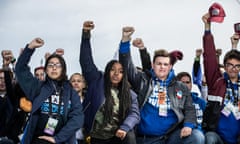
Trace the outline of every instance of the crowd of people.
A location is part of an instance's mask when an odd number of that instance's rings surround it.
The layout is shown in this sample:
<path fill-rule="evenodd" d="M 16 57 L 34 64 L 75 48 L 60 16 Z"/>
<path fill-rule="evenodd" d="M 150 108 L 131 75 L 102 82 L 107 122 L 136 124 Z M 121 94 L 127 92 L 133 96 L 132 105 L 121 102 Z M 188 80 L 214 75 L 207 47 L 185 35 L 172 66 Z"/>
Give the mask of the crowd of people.
<path fill-rule="evenodd" d="M 230 38 L 232 47 L 224 56 L 222 65 L 219 59 L 222 53 L 221 49 L 216 49 L 211 28 L 211 15 L 210 11 L 202 16 L 204 26 L 203 49 L 196 49 L 196 56 L 193 60 L 192 74 L 184 71 L 175 74 L 174 65 L 183 58 L 183 51 L 175 50 L 170 52 L 165 49 L 156 49 L 152 59 L 142 39 L 138 38 L 131 40 L 135 31 L 134 27 L 128 26 L 123 27 L 118 52 L 118 57 L 107 62 L 104 71 L 100 71 L 94 63 L 91 44 L 91 33 L 95 26 L 93 21 L 84 21 L 82 28 L 82 32 L 79 61 L 82 72 L 76 72 L 68 78 L 67 73 L 67 66 L 63 55 L 65 50 L 57 49 L 53 54 L 45 53 L 45 65 L 33 68 L 35 73 L 31 73 L 31 67 L 29 63 L 36 50 L 44 45 L 44 40 L 40 38 L 35 38 L 26 45 L 17 59 L 15 59 L 11 50 L 3 50 L 1 54 L 3 61 L 0 75 L 0 144 L 50 144 L 54 143 L 61 144 L 193 144 L 240 144 L 240 51 L 236 49 L 240 38 L 240 34 L 236 33 Z M 140 54 L 141 68 L 134 65 L 131 55 L 131 44 L 139 49 Z M 199 92 L 192 92 L 192 84 L 198 85 Z M 203 55 L 203 71 L 200 59 Z"/>

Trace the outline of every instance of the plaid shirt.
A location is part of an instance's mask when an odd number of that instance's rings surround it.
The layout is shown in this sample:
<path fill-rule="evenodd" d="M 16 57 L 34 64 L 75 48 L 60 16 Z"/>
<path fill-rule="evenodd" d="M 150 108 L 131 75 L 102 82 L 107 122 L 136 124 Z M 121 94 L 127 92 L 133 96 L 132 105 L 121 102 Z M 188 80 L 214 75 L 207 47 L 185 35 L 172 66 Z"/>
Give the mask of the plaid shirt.
<path fill-rule="evenodd" d="M 160 104 L 158 102 L 158 94 L 160 90 L 162 90 L 166 92 L 166 97 L 165 102 L 167 105 L 167 109 L 170 110 L 170 101 L 167 91 L 167 85 L 165 81 L 161 81 L 161 80 L 156 79 L 152 81 L 154 87 L 152 92 L 150 96 L 148 98 L 148 103 L 157 108 L 159 108 Z"/>

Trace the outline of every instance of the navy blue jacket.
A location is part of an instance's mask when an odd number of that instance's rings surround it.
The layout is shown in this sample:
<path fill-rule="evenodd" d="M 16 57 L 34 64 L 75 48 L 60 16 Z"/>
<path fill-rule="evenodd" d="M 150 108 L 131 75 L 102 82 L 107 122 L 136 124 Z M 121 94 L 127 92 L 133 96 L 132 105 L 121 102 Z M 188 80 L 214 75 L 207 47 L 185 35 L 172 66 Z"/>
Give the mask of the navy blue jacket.
<path fill-rule="evenodd" d="M 8 71 L 4 71 L 4 79 L 6 87 L 5 95 L 4 93 L 4 98 L 2 97 L 0 97 L 0 137 L 8 136 L 9 137 L 8 133 L 9 129 L 9 125 L 13 114 L 16 109 L 16 101 L 13 95 L 12 86 L 12 81 L 10 76 L 10 72 Z"/>
<path fill-rule="evenodd" d="M 30 71 L 28 64 L 32 55 L 34 50 L 30 49 L 26 47 L 23 52 L 18 59 L 16 66 L 16 75 L 19 83 L 22 89 L 26 95 L 32 102 L 32 109 L 29 121 L 24 133 L 24 137 L 23 138 L 22 143 L 26 144 L 30 144 L 34 133 L 39 116 L 36 112 L 41 106 L 41 105 L 54 91 L 54 89 L 47 78 L 45 82 L 41 82 L 36 78 L 33 75 Z M 64 114 L 64 125 L 59 132 L 54 135 L 54 140 L 55 138 L 56 143 L 61 143 L 65 142 L 66 143 L 73 144 L 75 139 L 75 132 L 82 126 L 83 122 L 84 115 L 83 117 L 82 107 L 79 96 L 75 90 L 74 91 L 67 80 L 63 85 L 63 92 Z"/>

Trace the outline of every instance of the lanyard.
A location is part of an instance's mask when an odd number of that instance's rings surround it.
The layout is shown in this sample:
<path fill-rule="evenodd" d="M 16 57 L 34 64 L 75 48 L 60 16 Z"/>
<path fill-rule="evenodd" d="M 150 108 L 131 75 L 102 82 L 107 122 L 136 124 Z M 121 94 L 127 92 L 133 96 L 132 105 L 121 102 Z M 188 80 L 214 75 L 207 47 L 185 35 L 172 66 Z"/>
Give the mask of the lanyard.
<path fill-rule="evenodd" d="M 237 106 L 238 105 L 238 101 L 240 97 L 239 98 L 240 88 L 240 81 L 238 78 L 237 87 L 237 94 L 235 91 L 234 86 L 228 78 L 227 83 L 227 98 L 226 96 L 227 101 L 229 101 L 233 103 L 233 105 Z"/>
<path fill-rule="evenodd" d="M 61 110 L 62 98 L 62 86 L 60 90 L 57 90 L 57 89 L 54 83 L 52 83 L 54 88 L 56 97 L 60 98 L 59 99 L 58 107 L 57 116 L 58 118 L 60 115 Z M 50 116 L 53 116 L 52 105 L 52 94 L 49 98 L 49 108 L 50 110 L 49 109 Z"/>

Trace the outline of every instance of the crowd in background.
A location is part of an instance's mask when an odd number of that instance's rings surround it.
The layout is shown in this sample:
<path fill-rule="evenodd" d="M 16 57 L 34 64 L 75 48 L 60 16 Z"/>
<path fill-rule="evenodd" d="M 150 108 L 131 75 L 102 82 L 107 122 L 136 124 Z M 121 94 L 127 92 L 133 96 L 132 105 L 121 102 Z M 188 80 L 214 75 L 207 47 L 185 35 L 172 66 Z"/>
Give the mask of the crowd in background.
<path fill-rule="evenodd" d="M 221 5 L 215 3 L 209 8 L 209 12 L 202 16 L 202 21 L 204 25 L 203 44 L 203 49 L 196 49 L 195 58 L 185 58 L 193 61 L 191 74 L 183 71 L 175 75 L 174 65 L 184 57 L 184 52 L 176 50 L 170 52 L 165 49 L 157 49 L 151 58 L 142 38 L 131 39 L 136 29 L 131 26 L 122 27 L 122 33 L 117 56 L 107 62 L 104 71 L 100 71 L 94 62 L 91 44 L 91 33 L 95 26 L 93 21 L 83 21 L 79 61 L 83 73 L 77 72 L 67 77 L 67 67 L 64 57 L 64 49 L 58 49 L 53 53 L 45 53 L 45 64 L 34 68 L 34 73 L 31 72 L 30 60 L 35 57 L 34 52 L 45 44 L 42 38 L 35 38 L 27 44 L 18 57 L 14 57 L 11 50 L 3 50 L 1 53 L 3 61 L 0 71 L 0 143 L 11 144 L 17 143 L 30 144 L 49 144 L 53 143 L 84 144 L 184 144 L 192 143 L 199 144 L 240 144 L 240 52 L 237 48 L 240 37 L 240 24 L 235 24 L 235 32 L 230 38 L 232 48 L 224 55 L 223 64 L 219 60 L 222 53 L 221 49 L 216 49 L 211 28 L 211 22 L 223 22 L 225 14 Z M 132 61 L 131 52 L 131 46 L 139 48 L 141 67 L 136 67 Z M 197 84 L 199 92 L 192 92 L 192 84 Z M 203 66 L 201 62 L 201 57 L 203 57 Z"/>

